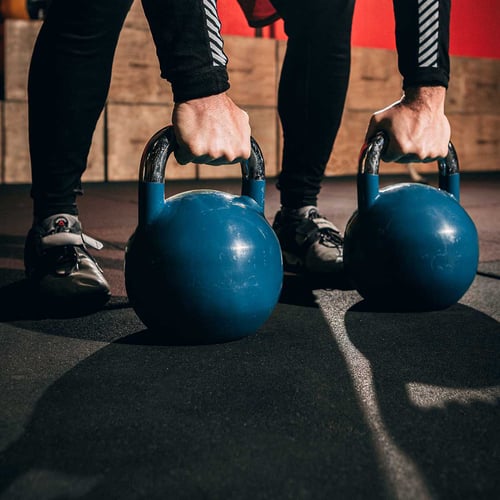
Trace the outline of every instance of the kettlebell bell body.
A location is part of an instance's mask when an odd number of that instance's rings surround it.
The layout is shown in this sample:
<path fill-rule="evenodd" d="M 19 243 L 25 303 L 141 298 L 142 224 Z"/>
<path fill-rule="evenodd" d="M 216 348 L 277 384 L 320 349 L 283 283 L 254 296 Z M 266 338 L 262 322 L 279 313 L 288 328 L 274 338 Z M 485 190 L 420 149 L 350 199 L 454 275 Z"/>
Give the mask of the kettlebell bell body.
<path fill-rule="evenodd" d="M 401 310 L 440 310 L 457 303 L 469 288 L 476 275 L 479 257 L 479 247 L 477 231 L 473 221 L 459 202 L 459 182 L 458 161 L 455 150 L 450 143 L 448 158 L 439 161 L 439 189 L 426 185 L 411 183 L 396 184 L 379 190 L 378 167 L 381 153 L 386 144 L 384 135 L 380 134 L 361 152 L 358 179 L 358 209 L 348 221 L 345 232 L 344 251 L 345 270 L 361 296 L 371 303 L 386 308 Z"/>
<path fill-rule="evenodd" d="M 172 127 L 167 127 L 156 134 L 147 145 L 141 164 L 141 180 L 139 184 L 139 223 L 126 248 L 125 259 L 125 281 L 128 297 L 137 315 L 148 328 L 158 332 L 172 343 L 208 343 L 229 341 L 253 334 L 270 316 L 278 301 L 283 279 L 283 267 L 279 243 L 263 212 L 264 190 L 265 186 L 263 157 L 257 145 L 252 139 L 252 157 L 241 170 L 250 170 L 243 175 L 241 196 L 208 189 L 187 191 L 164 200 L 164 175 L 165 163 L 175 144 Z"/>

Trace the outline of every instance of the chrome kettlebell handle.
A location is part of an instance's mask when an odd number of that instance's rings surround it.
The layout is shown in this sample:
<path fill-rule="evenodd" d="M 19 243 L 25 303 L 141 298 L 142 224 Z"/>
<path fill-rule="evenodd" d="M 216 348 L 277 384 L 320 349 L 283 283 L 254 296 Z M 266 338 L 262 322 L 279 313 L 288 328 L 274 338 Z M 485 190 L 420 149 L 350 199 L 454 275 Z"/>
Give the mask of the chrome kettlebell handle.
<path fill-rule="evenodd" d="M 358 167 L 358 201 L 361 206 L 368 206 L 378 194 L 379 185 L 378 180 L 380 161 L 383 154 L 387 147 L 389 140 L 386 132 L 382 131 L 376 134 L 371 140 L 363 145 L 360 153 Z M 459 165 L 457 153 L 451 141 L 448 146 L 448 155 L 444 158 L 439 158 L 437 161 L 439 178 L 439 188 L 449 193 L 459 202 L 460 196 L 459 173 Z M 372 180 L 367 180 L 373 176 Z"/>

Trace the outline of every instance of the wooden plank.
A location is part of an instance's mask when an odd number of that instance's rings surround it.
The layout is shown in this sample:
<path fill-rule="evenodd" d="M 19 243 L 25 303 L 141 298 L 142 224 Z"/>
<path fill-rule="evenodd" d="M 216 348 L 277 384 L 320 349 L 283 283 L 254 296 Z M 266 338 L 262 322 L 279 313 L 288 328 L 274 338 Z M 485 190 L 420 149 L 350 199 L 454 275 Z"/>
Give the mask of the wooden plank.
<path fill-rule="evenodd" d="M 346 109 L 353 110 L 364 110 L 372 112 L 383 108 L 399 99 L 402 94 L 402 83 L 397 66 L 397 57 L 395 51 L 380 49 L 353 47 L 352 52 L 351 72 L 346 103 Z"/>
<path fill-rule="evenodd" d="M 5 175 L 4 152 L 5 132 L 6 134 L 5 127 L 4 112 L 5 105 L 5 101 L 0 101 L 0 184 L 1 184 L 6 182 Z"/>
<path fill-rule="evenodd" d="M 27 102 L 15 101 L 9 101 L 4 103 L 5 122 L 4 139 L 4 175 L 5 183 L 31 183 L 31 173 L 29 153 L 27 106 Z M 88 159 L 87 169 L 82 178 L 83 181 L 100 181 L 104 180 L 104 123 L 102 115 L 97 125 Z"/>
<path fill-rule="evenodd" d="M 472 114 L 454 113 L 448 115 L 452 129 L 452 141 L 457 151 L 461 171 L 496 171 L 500 170 L 500 166 L 498 160 L 500 157 L 500 114 L 486 114 L 482 113 Z"/>
<path fill-rule="evenodd" d="M 276 106 L 277 98 L 277 86 L 276 82 L 277 74 L 276 41 L 269 39 L 262 39 L 233 36 L 224 36 L 224 50 L 229 60 L 228 69 L 231 87 L 228 93 L 235 102 L 241 106 Z"/>
<path fill-rule="evenodd" d="M 451 75 L 449 87 L 447 95 L 447 104 L 446 109 L 448 113 L 455 113 L 459 112 L 468 113 L 500 113 L 499 102 L 500 104 L 500 60 L 486 59 L 479 59 L 460 57 L 451 57 Z"/>
<path fill-rule="evenodd" d="M 328 162 L 325 174 L 326 176 L 347 175 L 352 175 L 357 173 L 357 161 L 360 149 L 363 143 L 367 124 L 367 118 L 368 114 L 366 111 L 352 110 L 346 110 L 344 113 L 342 123 L 337 136 L 332 153 Z"/>
<path fill-rule="evenodd" d="M 90 181 L 95 182 L 100 182 L 105 180 L 105 116 L 103 112 L 99 118 L 93 136 L 92 144 L 89 153 L 87 161 L 87 167 L 82 177 L 82 181 L 86 182 Z"/>
<path fill-rule="evenodd" d="M 271 107 L 249 107 L 245 109 L 248 112 L 253 136 L 261 148 L 264 157 L 266 172 L 266 177 L 271 177 L 275 176 L 278 168 L 277 125 L 277 117 L 275 108 Z M 200 179 L 241 178 L 241 170 L 239 165 L 226 165 L 216 166 L 200 165 L 198 168 L 198 175 Z"/>
<path fill-rule="evenodd" d="M 5 183 L 31 183 L 31 175 L 28 142 L 28 129 L 27 106 L 26 102 L 5 102 L 4 113 L 5 111 L 5 132 L 4 157 Z"/>
<path fill-rule="evenodd" d="M 150 138 L 159 130 L 170 123 L 171 106 L 161 105 L 149 105 L 139 104 L 135 105 L 110 103 L 107 107 L 108 139 L 108 181 L 134 181 L 138 179 L 140 161 L 145 147 Z M 169 160 L 166 170 L 166 179 L 196 179 L 196 166 L 192 164 L 184 165 L 179 165 L 172 156 Z"/>
<path fill-rule="evenodd" d="M 135 104 L 146 103 L 155 104 L 159 103 L 172 104 L 172 94 L 170 84 L 160 77 L 160 70 L 154 44 L 149 30 L 136 24 L 129 27 L 125 26 L 121 33 L 116 50 L 113 66 L 113 70 L 108 99 L 110 103 L 126 103 Z"/>
<path fill-rule="evenodd" d="M 278 40 L 277 43 L 276 57 L 277 59 L 277 81 L 279 84 L 279 77 L 281 74 L 281 72 L 287 48 L 287 40 Z"/>
<path fill-rule="evenodd" d="M 130 10 L 125 20 L 124 27 L 136 29 L 140 29 L 144 31 L 148 30 L 149 28 L 142 6 L 142 2 L 139 0 L 134 0 Z"/>
<path fill-rule="evenodd" d="M 27 100 L 27 86 L 29 66 L 34 45 L 41 25 L 41 21 L 36 21 L 16 19 L 6 19 L 4 22 L 5 51 L 4 49 L 5 67 L 4 71 L 5 77 L 5 100 Z"/>

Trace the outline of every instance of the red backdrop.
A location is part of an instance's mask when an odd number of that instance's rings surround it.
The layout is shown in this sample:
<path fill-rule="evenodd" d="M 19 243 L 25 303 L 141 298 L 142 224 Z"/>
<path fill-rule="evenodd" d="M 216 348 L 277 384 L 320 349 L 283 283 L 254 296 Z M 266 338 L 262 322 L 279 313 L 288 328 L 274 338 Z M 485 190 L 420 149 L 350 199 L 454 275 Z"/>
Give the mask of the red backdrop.
<path fill-rule="evenodd" d="M 452 12 L 450 32 L 450 53 L 454 55 L 476 57 L 500 58 L 500 38 L 497 31 L 500 20 L 500 0 L 452 0 Z M 358 46 L 394 49 L 394 24 L 392 8 L 392 0 L 357 0 L 353 29 L 353 45 Z M 255 36 L 256 30 L 248 27 L 246 20 L 236 0 L 218 0 L 219 11 L 222 23 L 222 34 L 227 34 L 247 36 Z M 286 38 L 283 28 L 283 22 L 277 21 L 272 28 L 267 27 L 262 30 L 262 36 L 268 37 L 272 36 L 282 39 Z"/>

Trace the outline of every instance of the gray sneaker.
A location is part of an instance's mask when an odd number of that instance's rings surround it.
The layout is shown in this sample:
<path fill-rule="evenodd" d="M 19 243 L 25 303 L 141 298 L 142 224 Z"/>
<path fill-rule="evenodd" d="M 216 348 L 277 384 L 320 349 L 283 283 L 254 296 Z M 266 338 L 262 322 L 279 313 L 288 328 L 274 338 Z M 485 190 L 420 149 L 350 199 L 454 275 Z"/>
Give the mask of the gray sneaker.
<path fill-rule="evenodd" d="M 280 242 L 282 250 L 285 270 L 296 272 L 321 273 L 335 273 L 343 270 L 343 239 L 337 227 L 320 214 L 316 206 L 305 206 L 298 209 L 291 209 L 283 208 L 277 212 L 273 225 L 274 230 Z"/>
<path fill-rule="evenodd" d="M 28 234 L 26 239 L 24 256 L 26 276 L 34 285 L 40 300 L 47 306 L 51 308 L 66 308 L 86 310 L 91 309 L 104 305 L 110 298 L 110 287 L 103 274 L 102 270 L 88 251 L 88 247 L 99 249 L 103 247 L 102 243 L 84 234 L 80 222 L 76 216 L 68 214 L 58 214 L 47 218 L 33 225 Z"/>

